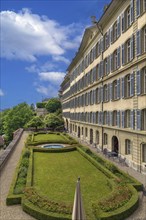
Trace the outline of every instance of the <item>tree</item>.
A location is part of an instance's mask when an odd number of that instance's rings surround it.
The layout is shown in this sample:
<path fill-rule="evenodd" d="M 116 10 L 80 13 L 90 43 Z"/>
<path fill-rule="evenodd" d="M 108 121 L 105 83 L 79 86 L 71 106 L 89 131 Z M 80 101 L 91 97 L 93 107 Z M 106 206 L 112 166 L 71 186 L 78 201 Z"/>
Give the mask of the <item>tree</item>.
<path fill-rule="evenodd" d="M 46 103 L 44 102 L 38 102 L 37 104 L 36 102 L 36 107 L 39 108 L 45 108 Z"/>
<path fill-rule="evenodd" d="M 57 98 L 52 98 L 47 102 L 45 107 L 49 113 L 53 113 L 60 109 L 61 109 L 61 103 L 59 99 Z"/>
<path fill-rule="evenodd" d="M 42 119 L 40 118 L 42 117 L 36 116 L 32 118 L 26 125 L 26 127 L 34 127 L 37 131 L 38 127 L 43 127 L 44 125 L 44 123 Z"/>
<path fill-rule="evenodd" d="M 25 124 L 29 121 L 30 121 L 34 114 L 29 105 L 25 103 L 21 103 L 14 107 L 10 110 L 8 112 L 5 117 L 4 123 L 3 128 L 4 126 L 4 132 L 6 136 L 9 141 L 11 140 L 13 136 L 13 132 L 19 128 L 23 128 Z"/>
<path fill-rule="evenodd" d="M 46 116 L 44 120 L 44 121 L 46 125 L 46 127 L 51 128 L 49 129 L 57 130 L 57 128 L 61 128 L 62 127 L 63 129 L 64 125 L 64 120 L 56 114 L 55 113 L 51 113 L 47 115 Z"/>

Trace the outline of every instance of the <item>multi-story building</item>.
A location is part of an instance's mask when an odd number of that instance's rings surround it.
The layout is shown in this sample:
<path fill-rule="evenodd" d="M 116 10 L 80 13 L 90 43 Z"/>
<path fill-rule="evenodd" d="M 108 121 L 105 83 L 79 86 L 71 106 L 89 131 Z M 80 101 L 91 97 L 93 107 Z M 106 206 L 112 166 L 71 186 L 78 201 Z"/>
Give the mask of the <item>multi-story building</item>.
<path fill-rule="evenodd" d="M 66 123 L 66 127 L 70 133 L 87 142 L 96 146 L 102 150 L 105 148 L 116 152 L 123 157 L 125 157 L 128 165 L 141 172 L 146 172 L 146 0 L 112 0 L 99 20 L 94 22 L 95 24 L 85 30 L 79 49 L 74 58 L 68 67 L 66 76 L 61 86 L 63 114 Z"/>

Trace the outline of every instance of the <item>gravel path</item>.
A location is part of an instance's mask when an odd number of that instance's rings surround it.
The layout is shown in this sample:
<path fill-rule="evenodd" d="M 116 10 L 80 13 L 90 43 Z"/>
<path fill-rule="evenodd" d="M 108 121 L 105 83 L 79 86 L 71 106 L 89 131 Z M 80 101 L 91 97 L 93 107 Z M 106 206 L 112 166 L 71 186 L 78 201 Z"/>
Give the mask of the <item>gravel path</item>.
<path fill-rule="evenodd" d="M 9 190 L 12 180 L 14 172 L 20 157 L 22 150 L 22 149 L 24 146 L 24 142 L 28 134 L 27 132 L 23 132 L 22 136 L 20 140 L 17 145 L 12 154 L 5 165 L 0 175 L 0 220 L 34 220 L 34 218 L 22 211 L 21 205 L 10 206 L 6 206 L 6 198 L 8 194 Z"/>

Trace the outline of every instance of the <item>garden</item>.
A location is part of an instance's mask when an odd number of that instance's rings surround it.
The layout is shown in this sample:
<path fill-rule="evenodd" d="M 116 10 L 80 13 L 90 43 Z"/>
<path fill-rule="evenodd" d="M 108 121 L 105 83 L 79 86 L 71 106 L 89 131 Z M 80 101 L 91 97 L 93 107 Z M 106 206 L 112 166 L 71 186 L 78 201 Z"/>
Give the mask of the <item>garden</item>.
<path fill-rule="evenodd" d="M 67 219 L 71 219 L 75 188 L 78 175 L 81 179 L 81 190 L 87 219 L 103 219 L 122 220 L 129 216 L 138 206 L 138 193 L 137 191 L 142 189 L 142 184 L 127 174 L 119 170 L 116 166 L 90 151 L 86 146 L 80 145 L 71 137 L 65 133 L 57 133 L 54 132 L 50 133 L 34 133 L 29 136 L 26 142 L 25 147 L 15 173 L 7 199 L 7 205 L 22 204 L 22 209 L 39 220 L 61 219 L 59 220 Z M 61 149 L 46 149 L 36 146 L 45 143 L 63 143 L 65 147 Z"/>

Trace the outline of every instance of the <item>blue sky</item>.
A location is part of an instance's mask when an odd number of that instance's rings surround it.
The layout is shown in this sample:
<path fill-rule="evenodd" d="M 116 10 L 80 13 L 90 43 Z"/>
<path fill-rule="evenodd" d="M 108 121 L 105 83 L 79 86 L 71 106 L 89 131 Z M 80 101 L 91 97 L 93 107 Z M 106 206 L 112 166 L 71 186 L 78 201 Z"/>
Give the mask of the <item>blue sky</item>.
<path fill-rule="evenodd" d="M 1 49 L 0 53 L 1 59 L 0 65 L 1 69 L 0 84 L 0 109 L 12 107 L 24 101 L 30 104 L 42 101 L 42 99 L 57 96 L 59 87 L 65 75 L 67 67 L 77 51 L 81 41 L 85 28 L 91 25 L 90 16 L 92 15 L 96 15 L 97 19 L 102 15 L 104 5 L 110 3 L 110 0 L 87 0 L 89 1 L 81 0 L 57 0 L 42 0 L 38 1 L 34 0 L 16 0 L 18 1 L 10 0 L 1 0 L 1 34 L 0 41 Z"/>

